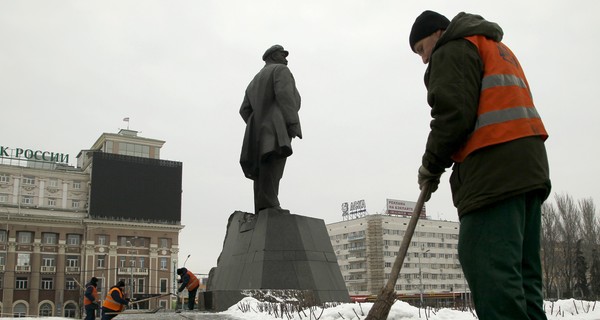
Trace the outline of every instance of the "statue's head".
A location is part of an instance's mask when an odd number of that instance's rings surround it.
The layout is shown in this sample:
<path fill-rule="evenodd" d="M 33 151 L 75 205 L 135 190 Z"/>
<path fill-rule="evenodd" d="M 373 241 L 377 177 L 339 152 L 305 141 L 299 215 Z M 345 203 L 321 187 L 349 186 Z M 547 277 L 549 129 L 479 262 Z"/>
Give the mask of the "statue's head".
<path fill-rule="evenodd" d="M 284 49 L 281 45 L 274 45 L 272 46 L 266 50 L 262 57 L 263 61 L 270 63 L 288 64 L 288 62 L 286 58 L 289 54 L 289 52 Z"/>

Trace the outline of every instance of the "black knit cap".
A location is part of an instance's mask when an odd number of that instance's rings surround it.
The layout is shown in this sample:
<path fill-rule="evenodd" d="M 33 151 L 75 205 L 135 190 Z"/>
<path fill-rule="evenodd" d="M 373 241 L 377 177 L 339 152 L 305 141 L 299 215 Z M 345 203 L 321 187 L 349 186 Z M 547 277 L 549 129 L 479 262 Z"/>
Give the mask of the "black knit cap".
<path fill-rule="evenodd" d="M 416 19 L 412 27 L 411 32 L 409 38 L 409 42 L 411 50 L 415 51 L 414 47 L 417 42 L 429 36 L 434 33 L 438 30 L 444 30 L 449 26 L 450 22 L 446 17 L 434 11 L 427 10 L 420 14 Z"/>
<path fill-rule="evenodd" d="M 98 279 L 96 277 L 92 277 L 90 281 L 90 283 L 95 284 L 99 283 L 98 282 Z"/>

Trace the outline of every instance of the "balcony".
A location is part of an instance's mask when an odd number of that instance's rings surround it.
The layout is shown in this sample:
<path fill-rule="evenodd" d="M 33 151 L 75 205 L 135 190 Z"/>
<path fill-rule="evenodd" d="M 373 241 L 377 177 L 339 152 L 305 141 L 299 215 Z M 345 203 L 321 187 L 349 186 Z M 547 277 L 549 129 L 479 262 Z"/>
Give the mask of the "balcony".
<path fill-rule="evenodd" d="M 366 238 L 366 235 L 362 234 L 363 235 L 358 235 L 348 236 L 347 239 L 349 241 L 354 241 L 361 240 Z"/>
<path fill-rule="evenodd" d="M 56 266 L 42 266 L 40 270 L 41 273 L 55 273 L 56 271 Z"/>
<path fill-rule="evenodd" d="M 29 265 L 17 265 L 15 268 L 15 272 L 20 272 L 24 273 L 27 272 L 31 272 L 31 266 Z"/>
<path fill-rule="evenodd" d="M 80 272 L 80 267 L 66 267 L 65 273 L 69 274 L 78 273 Z"/>
<path fill-rule="evenodd" d="M 348 249 L 350 252 L 355 251 L 363 251 L 365 250 L 365 246 L 358 246 L 354 247 L 349 247 Z"/>
<path fill-rule="evenodd" d="M 121 275 L 132 275 L 130 274 L 137 275 L 148 275 L 148 268 L 138 268 L 125 267 L 121 268 L 118 268 L 118 274 Z"/>

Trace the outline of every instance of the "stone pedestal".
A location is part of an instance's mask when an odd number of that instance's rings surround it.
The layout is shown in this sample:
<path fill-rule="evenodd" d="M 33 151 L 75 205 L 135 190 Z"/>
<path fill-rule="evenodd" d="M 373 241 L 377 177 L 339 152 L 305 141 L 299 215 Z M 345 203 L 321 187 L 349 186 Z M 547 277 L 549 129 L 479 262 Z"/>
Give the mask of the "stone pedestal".
<path fill-rule="evenodd" d="M 222 251 L 217 263 L 217 267 L 211 270 L 205 299 L 207 309 L 218 311 L 226 310 L 244 297 L 242 292 L 246 290 L 301 290 L 310 293 L 316 303 L 329 302 L 350 302 L 349 295 L 342 276 L 323 220 L 291 214 L 286 210 L 266 209 L 256 214 L 237 211 L 230 216 Z"/>

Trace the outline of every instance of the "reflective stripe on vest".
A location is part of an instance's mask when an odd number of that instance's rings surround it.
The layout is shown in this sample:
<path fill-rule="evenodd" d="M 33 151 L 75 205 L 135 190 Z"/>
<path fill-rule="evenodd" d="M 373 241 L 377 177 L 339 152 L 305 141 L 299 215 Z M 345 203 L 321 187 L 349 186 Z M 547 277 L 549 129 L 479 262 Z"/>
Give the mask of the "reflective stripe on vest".
<path fill-rule="evenodd" d="M 116 289 L 118 292 L 120 297 L 123 298 L 123 294 L 119 288 L 117 287 L 113 287 L 108 293 L 103 303 L 103 307 L 105 307 L 112 310 L 119 311 L 122 309 L 122 304 L 116 301 L 112 298 L 112 294 Z"/>
<path fill-rule="evenodd" d="M 190 291 L 198 287 L 199 285 L 199 281 L 197 277 L 190 271 L 188 269 L 187 274 L 190 279 L 187 284 L 186 287 L 187 290 Z"/>
<path fill-rule="evenodd" d="M 92 296 L 96 299 L 93 301 L 98 301 L 98 295 L 97 288 L 91 285 L 90 285 L 92 288 Z M 92 300 L 91 302 L 84 294 L 84 305 L 88 305 L 92 304 Z"/>
<path fill-rule="evenodd" d="M 484 147 L 510 141 L 529 136 L 540 136 L 544 141 L 548 136 L 542 121 L 534 105 L 528 83 L 519 62 L 510 49 L 500 42 L 496 42 L 483 36 L 478 35 L 465 38 L 476 46 L 483 62 L 484 68 L 478 107 L 478 116 L 474 130 L 468 138 L 466 142 L 451 158 L 456 162 L 462 162 L 470 153 Z"/>

